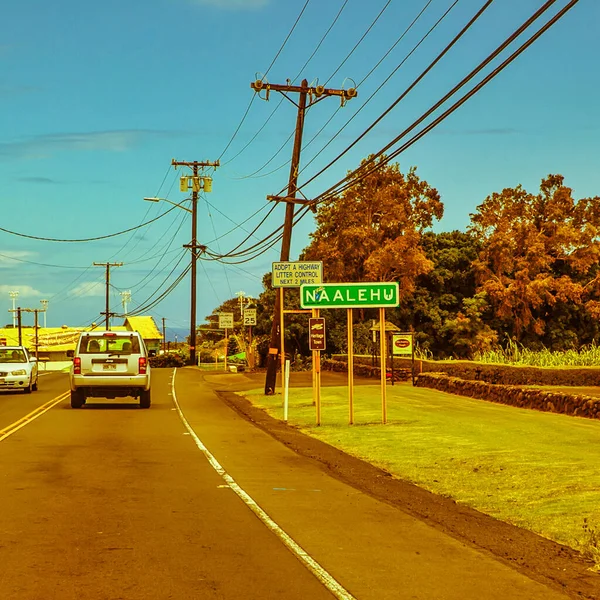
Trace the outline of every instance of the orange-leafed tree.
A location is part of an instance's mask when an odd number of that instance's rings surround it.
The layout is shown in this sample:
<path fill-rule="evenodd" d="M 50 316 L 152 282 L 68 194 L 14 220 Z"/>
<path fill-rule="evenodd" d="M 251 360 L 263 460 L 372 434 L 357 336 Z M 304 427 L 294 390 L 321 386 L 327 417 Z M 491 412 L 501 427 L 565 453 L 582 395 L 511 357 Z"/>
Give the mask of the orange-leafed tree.
<path fill-rule="evenodd" d="M 405 174 L 401 172 L 398 164 L 385 164 L 385 156 L 375 162 L 379 168 L 365 177 L 359 172 L 348 189 L 340 196 L 329 199 L 319 204 L 316 218 L 317 228 L 311 235 L 311 242 L 302 255 L 302 260 L 322 260 L 324 264 L 324 277 L 330 282 L 399 281 L 402 295 L 413 291 L 416 277 L 431 270 L 433 264 L 426 257 L 421 244 L 421 235 L 426 229 L 431 227 L 434 219 L 440 219 L 443 214 L 443 205 L 437 190 L 418 177 L 414 167 Z"/>
<path fill-rule="evenodd" d="M 530 194 L 519 185 L 488 196 L 471 217 L 470 232 L 479 237 L 482 247 L 476 266 L 478 274 L 479 290 L 486 292 L 497 317 L 504 323 L 507 332 L 520 341 L 525 337 L 542 336 L 559 308 L 578 306 L 585 309 L 588 315 L 599 313 L 598 293 L 600 289 L 598 277 L 598 265 L 600 257 L 600 197 L 574 200 L 571 188 L 564 185 L 564 178 L 560 175 L 550 175 L 542 180 L 539 194 Z"/>

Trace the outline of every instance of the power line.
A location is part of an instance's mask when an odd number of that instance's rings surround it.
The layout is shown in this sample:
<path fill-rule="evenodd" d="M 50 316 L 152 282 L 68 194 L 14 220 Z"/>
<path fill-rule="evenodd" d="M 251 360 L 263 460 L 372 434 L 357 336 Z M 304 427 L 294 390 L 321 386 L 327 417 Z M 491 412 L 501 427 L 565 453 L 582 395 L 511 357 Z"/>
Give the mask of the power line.
<path fill-rule="evenodd" d="M 318 196 L 317 200 L 321 201 L 334 196 L 354 185 L 376 170 L 370 168 L 379 157 L 416 127 L 443 104 L 475 76 L 517 38 L 554 4 L 557 0 L 549 0 L 539 9 L 483 61 L 465 77 L 449 92 L 420 117 L 382 149 L 372 156 L 359 167 Z M 477 91 L 493 78 L 500 71 L 494 71 L 494 76 L 489 76 L 472 91 L 451 109 L 444 114 L 444 119 L 453 112 Z M 527 42 L 504 63 L 501 70 L 513 60 L 533 42 Z M 575 0 L 557 15 L 562 15 L 579 1 Z M 550 26 L 558 20 L 556 16 L 550 22 Z M 536 40 L 541 33 L 535 35 Z M 546 25 L 542 32 L 546 30 Z M 350 186 L 346 184 L 352 182 Z"/>
<path fill-rule="evenodd" d="M 150 224 L 169 214 L 176 207 L 172 207 L 165 212 L 158 216 L 137 226 L 129 228 L 125 230 L 101 236 L 77 239 L 61 239 L 36 236 L 16 232 L 0 227 L 0 231 L 20 237 L 42 241 L 59 242 L 67 242 L 71 243 L 96 241 L 110 238 L 134 231 Z"/>
<path fill-rule="evenodd" d="M 310 1 L 311 0 L 306 0 L 304 5 L 287 35 L 280 47 L 274 58 L 273 58 L 262 79 L 264 79 L 274 65 L 290 38 L 303 15 Z M 254 93 L 243 115 L 241 120 L 229 141 L 217 159 L 220 161 L 238 134 L 245 120 L 256 97 Z M 233 158 L 235 158 L 249 145 L 247 145 Z M 222 164 L 229 164 L 233 159 L 230 160 Z"/>

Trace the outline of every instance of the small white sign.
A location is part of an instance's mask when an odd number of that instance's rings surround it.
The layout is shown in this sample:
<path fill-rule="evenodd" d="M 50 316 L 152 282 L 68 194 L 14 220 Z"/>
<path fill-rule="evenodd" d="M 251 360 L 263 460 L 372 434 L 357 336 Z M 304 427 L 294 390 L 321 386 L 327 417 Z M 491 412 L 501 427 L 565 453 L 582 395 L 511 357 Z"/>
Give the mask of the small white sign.
<path fill-rule="evenodd" d="M 219 328 L 224 329 L 233 329 L 234 325 L 234 314 L 231 312 L 224 312 L 219 314 Z"/>
<path fill-rule="evenodd" d="M 257 308 L 248 308 L 244 310 L 244 315 L 243 319 L 244 323 L 244 326 L 252 326 L 256 325 L 257 315 Z"/>
<path fill-rule="evenodd" d="M 322 261 L 311 262 L 301 261 L 290 261 L 286 262 L 272 262 L 272 285 L 274 288 L 285 287 L 299 287 L 304 284 L 318 284 L 322 283 L 323 277 L 323 265 Z"/>

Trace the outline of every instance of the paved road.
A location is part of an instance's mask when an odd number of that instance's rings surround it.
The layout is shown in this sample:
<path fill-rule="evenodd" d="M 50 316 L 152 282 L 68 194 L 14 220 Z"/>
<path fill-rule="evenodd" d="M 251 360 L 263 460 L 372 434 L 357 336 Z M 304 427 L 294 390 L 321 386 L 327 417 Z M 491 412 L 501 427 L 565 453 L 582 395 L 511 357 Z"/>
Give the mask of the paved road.
<path fill-rule="evenodd" d="M 65 399 L 49 409 L 52 400 L 68 389 L 66 375 L 52 374 L 40 379 L 40 391 L 29 396 L 10 394 L 0 395 L 0 596 L 3 600 L 140 599 L 268 598 L 453 599 L 551 599 L 564 597 L 493 559 L 330 477 L 321 466 L 290 451 L 224 405 L 213 392 L 234 380 L 224 375 L 203 375 L 199 370 L 186 368 L 176 371 L 154 370 L 152 409 L 140 410 L 135 402 L 101 401 L 73 411 Z M 39 406 L 49 410 L 13 431 L 11 425 Z"/>

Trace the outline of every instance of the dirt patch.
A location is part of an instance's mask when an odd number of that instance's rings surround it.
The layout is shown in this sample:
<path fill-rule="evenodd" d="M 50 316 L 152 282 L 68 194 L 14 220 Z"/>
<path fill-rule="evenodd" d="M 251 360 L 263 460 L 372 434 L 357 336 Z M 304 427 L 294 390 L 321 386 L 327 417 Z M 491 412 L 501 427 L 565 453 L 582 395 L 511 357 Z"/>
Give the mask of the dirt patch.
<path fill-rule="evenodd" d="M 241 377 L 236 375 L 236 382 L 228 377 L 227 391 L 216 390 L 220 398 L 241 415 L 299 454 L 317 461 L 327 469 L 329 473 L 342 481 L 423 521 L 460 541 L 486 551 L 531 578 L 560 590 L 572 597 L 600 600 L 600 575 L 590 570 L 593 564 L 585 559 L 577 551 L 459 504 L 449 498 L 438 496 L 408 482 L 395 478 L 389 473 L 364 461 L 351 456 L 321 441 L 304 434 L 298 429 L 273 418 L 244 398 L 232 392 L 259 387 L 264 381 L 248 375 Z M 335 377 L 326 383 L 330 385 L 343 385 L 344 377 Z M 291 385 L 307 385 L 304 381 L 298 380 Z M 213 381 L 216 388 L 224 387 L 221 382 Z"/>

